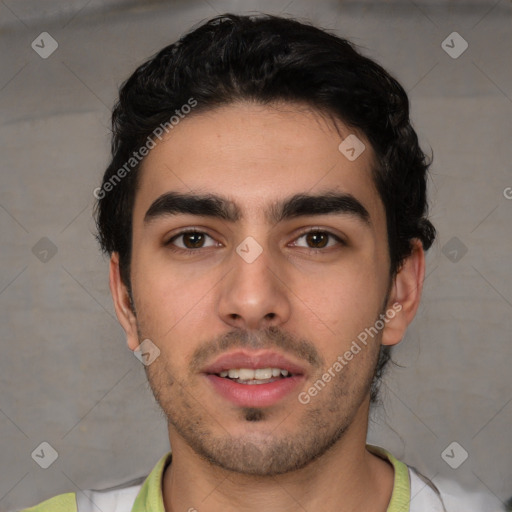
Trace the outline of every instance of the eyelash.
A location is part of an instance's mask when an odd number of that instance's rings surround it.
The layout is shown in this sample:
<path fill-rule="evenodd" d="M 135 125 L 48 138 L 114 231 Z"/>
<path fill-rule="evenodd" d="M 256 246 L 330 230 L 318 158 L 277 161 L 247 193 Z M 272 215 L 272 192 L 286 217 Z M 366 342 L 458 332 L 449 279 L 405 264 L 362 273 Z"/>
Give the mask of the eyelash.
<path fill-rule="evenodd" d="M 174 235 L 166 242 L 163 244 L 173 252 L 180 253 L 186 255 L 192 255 L 205 247 L 200 247 L 196 249 L 186 249 L 174 246 L 172 242 L 181 236 L 191 233 L 202 234 L 207 236 L 213 239 L 214 238 L 202 231 L 195 229 L 186 229 Z M 311 233 L 316 233 L 325 234 L 334 239 L 342 246 L 347 246 L 346 242 L 338 236 L 328 230 L 317 228 L 309 228 L 309 229 L 299 234 L 295 240 L 299 239 Z M 326 252 L 324 251 L 330 247 L 324 248 L 307 248 L 308 252 L 313 253 Z"/>
<path fill-rule="evenodd" d="M 206 249 L 202 247 L 195 249 L 187 249 L 176 247 L 172 244 L 173 241 L 183 235 L 191 233 L 198 234 L 202 234 L 208 236 L 213 239 L 213 237 L 202 231 L 195 229 L 188 229 L 180 232 L 176 234 L 167 241 L 164 245 L 169 248 L 172 252 L 174 252 L 187 255 L 191 255 L 198 252 L 201 249 Z"/>

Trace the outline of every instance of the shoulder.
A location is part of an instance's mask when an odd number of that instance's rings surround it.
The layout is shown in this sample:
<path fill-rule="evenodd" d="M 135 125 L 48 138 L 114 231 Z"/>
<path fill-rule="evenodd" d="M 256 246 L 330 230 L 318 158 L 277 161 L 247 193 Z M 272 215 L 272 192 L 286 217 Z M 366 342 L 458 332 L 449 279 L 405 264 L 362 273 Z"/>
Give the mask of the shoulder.
<path fill-rule="evenodd" d="M 76 493 L 67 493 L 65 494 L 59 495 L 40 503 L 36 506 L 24 509 L 19 512 L 77 512 Z"/>
<path fill-rule="evenodd" d="M 153 504 L 151 510 L 163 512 L 163 501 L 161 487 L 163 472 L 172 459 L 171 452 L 167 452 L 158 462 L 148 476 L 140 477 L 116 486 L 101 490 L 87 490 L 76 493 L 61 494 L 32 507 L 21 510 L 16 512 L 128 512 L 134 509 L 146 510 L 146 503 Z"/>
<path fill-rule="evenodd" d="M 410 481 L 410 512 L 448 512 L 443 499 L 439 490 L 435 484 L 412 467 L 408 466 Z"/>
<path fill-rule="evenodd" d="M 458 512 L 459 510 L 465 512 L 505 512 L 504 504 L 494 495 L 489 492 L 470 490 L 463 487 L 457 482 L 447 479 L 436 479 L 436 484 L 440 491 L 448 512 Z"/>
<path fill-rule="evenodd" d="M 113 489 L 108 489 L 100 491 L 90 490 L 86 490 L 78 494 L 74 493 L 69 493 L 56 496 L 37 505 L 20 511 L 21 512 L 96 512 L 100 510 L 104 512 L 125 512 L 131 509 L 141 488 L 141 485 L 133 485 L 126 487 L 121 487 Z"/>
<path fill-rule="evenodd" d="M 414 468 L 409 466 L 409 470 L 411 486 L 411 493 L 410 512 L 481 512 L 485 510 L 487 512 L 504 512 L 503 504 L 496 497 L 486 493 L 470 491 L 465 489 L 456 482 L 452 480 L 438 478 L 435 483 L 420 473 Z"/>
<path fill-rule="evenodd" d="M 448 479 L 438 478 L 434 482 L 422 474 L 415 468 L 398 460 L 385 449 L 371 445 L 366 445 L 369 451 L 387 460 L 393 465 L 395 473 L 395 480 L 391 499 L 387 512 L 483 512 L 504 512 L 503 505 L 496 497 L 480 492 L 469 491 L 460 486 L 457 482 Z"/>
<path fill-rule="evenodd" d="M 89 490 L 82 493 L 77 497 L 77 502 L 78 512 L 96 512 L 100 510 L 104 512 L 126 512 L 131 510 L 141 488 L 141 484 L 133 485 L 100 491 Z"/>

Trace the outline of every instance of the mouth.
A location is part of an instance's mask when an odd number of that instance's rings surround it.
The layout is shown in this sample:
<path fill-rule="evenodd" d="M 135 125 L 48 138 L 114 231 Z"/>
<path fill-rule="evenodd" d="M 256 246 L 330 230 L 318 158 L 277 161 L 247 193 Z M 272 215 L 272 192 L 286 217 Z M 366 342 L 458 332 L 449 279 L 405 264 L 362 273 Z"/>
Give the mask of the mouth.
<path fill-rule="evenodd" d="M 202 371 L 215 394 L 241 407 L 267 407 L 275 404 L 292 392 L 306 377 L 306 370 L 280 354 L 268 352 L 256 353 L 240 352 L 225 354 Z"/>
<path fill-rule="evenodd" d="M 245 368 L 231 369 L 222 371 L 217 375 L 222 378 L 227 378 L 239 384 L 255 385 L 259 385 L 268 383 L 293 376 L 288 370 L 279 368 L 269 368 L 261 368 L 255 369 Z"/>

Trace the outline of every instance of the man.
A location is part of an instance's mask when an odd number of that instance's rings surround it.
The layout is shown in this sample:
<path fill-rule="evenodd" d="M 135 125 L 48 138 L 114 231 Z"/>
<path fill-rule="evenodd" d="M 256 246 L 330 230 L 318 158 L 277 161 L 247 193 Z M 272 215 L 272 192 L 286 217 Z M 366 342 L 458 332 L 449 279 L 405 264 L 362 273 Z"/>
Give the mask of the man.
<path fill-rule="evenodd" d="M 409 120 L 408 99 L 402 87 L 379 65 L 359 54 L 349 42 L 311 26 L 284 18 L 223 15 L 207 22 L 141 65 L 122 87 L 113 115 L 112 161 L 96 191 L 98 236 L 102 249 L 110 255 L 110 285 L 117 315 L 131 348 L 143 361 L 151 388 L 167 418 L 172 452 L 164 455 L 146 479 L 121 488 L 58 496 L 28 511 L 119 511 L 147 512 L 288 511 L 429 512 L 447 510 L 437 487 L 382 448 L 366 445 L 369 407 L 377 398 L 378 384 L 392 347 L 401 341 L 417 310 L 425 272 L 424 252 L 431 246 L 436 232 L 426 217 L 426 175 L 429 164 Z"/>

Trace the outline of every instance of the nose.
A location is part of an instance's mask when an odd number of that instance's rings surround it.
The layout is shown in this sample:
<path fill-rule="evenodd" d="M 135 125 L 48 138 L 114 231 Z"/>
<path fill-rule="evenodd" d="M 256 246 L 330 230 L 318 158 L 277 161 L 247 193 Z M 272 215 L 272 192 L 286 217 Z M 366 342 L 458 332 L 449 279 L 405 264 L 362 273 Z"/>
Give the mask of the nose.
<path fill-rule="evenodd" d="M 234 251 L 229 262 L 231 269 L 220 283 L 220 291 L 218 301 L 218 314 L 223 321 L 232 327 L 250 330 L 256 330 L 279 325 L 288 321 L 291 309 L 289 298 L 289 290 L 286 285 L 286 276 L 283 270 L 279 268 L 276 259 L 272 261 L 268 250 L 264 248 L 262 252 L 254 261 L 246 260 Z"/>

